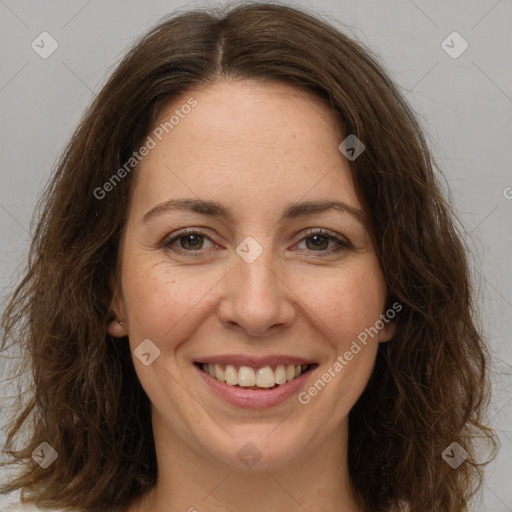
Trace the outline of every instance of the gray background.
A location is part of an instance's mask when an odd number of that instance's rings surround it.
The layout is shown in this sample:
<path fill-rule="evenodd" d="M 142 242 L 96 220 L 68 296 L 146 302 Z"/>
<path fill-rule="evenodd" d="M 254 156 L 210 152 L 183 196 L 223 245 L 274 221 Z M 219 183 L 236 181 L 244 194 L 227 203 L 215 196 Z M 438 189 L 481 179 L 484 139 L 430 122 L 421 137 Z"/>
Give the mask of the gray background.
<path fill-rule="evenodd" d="M 512 433 L 512 349 L 510 343 L 512 304 L 510 257 L 512 250 L 511 226 L 512 212 L 512 136 L 512 4 L 511 0 L 452 1 L 400 0 L 371 0 L 351 1 L 320 0 L 294 3 L 314 9 L 350 27 L 344 29 L 377 52 L 419 116 L 434 154 L 446 174 L 456 208 L 467 231 L 468 242 L 472 249 L 481 314 L 494 358 L 493 372 L 494 390 L 490 414 L 502 446 L 498 457 L 490 467 L 475 510 L 498 512 L 512 511 Z M 0 154 L 0 294 L 5 297 L 18 279 L 30 238 L 30 222 L 35 203 L 59 155 L 84 111 L 132 40 L 158 21 L 161 16 L 177 8 L 211 5 L 216 3 L 179 4 L 172 1 L 71 0 L 41 1 L 0 0 L 0 124 L 2 147 Z M 48 31 L 60 46 L 49 58 L 43 60 L 30 46 L 43 31 Z M 469 48 L 455 60 L 444 51 L 440 43 L 455 30 L 468 42 Z M 448 40 L 453 52 L 461 48 L 459 42 Z M 1 395 L 8 395 L 8 382 L 2 382 Z M 6 416 L 0 413 L 0 424 L 4 424 Z"/>

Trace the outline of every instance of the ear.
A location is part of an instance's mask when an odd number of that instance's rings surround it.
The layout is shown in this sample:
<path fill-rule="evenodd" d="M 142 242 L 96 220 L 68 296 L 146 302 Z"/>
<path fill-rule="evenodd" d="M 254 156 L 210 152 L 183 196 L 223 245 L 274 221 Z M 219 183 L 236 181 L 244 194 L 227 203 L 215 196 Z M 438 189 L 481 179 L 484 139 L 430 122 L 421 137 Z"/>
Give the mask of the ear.
<path fill-rule="evenodd" d="M 385 342 L 390 341 L 393 337 L 396 331 L 396 322 L 388 319 L 386 320 L 382 320 L 382 323 L 384 323 L 384 327 L 379 330 L 378 338 L 378 342 Z"/>
<path fill-rule="evenodd" d="M 112 295 L 112 298 L 110 304 L 110 310 L 114 318 L 109 324 L 106 331 L 113 337 L 120 338 L 127 336 L 128 332 L 126 324 L 126 317 L 124 304 L 121 291 L 116 279 L 112 277 L 109 282 Z"/>

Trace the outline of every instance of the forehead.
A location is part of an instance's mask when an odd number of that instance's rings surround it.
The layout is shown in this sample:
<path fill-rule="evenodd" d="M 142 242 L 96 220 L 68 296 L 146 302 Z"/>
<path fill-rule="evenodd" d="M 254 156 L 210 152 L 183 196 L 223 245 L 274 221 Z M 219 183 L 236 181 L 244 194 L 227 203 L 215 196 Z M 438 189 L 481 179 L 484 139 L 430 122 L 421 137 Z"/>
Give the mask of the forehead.
<path fill-rule="evenodd" d="M 268 209 L 277 204 L 303 198 L 310 200 L 318 198 L 341 199 L 357 207 L 358 201 L 353 188 L 349 165 L 338 149 L 343 133 L 334 115 L 321 100 L 312 94 L 284 83 L 246 81 L 222 81 L 188 91 L 164 105 L 149 135 L 156 144 L 138 166 L 133 201 L 149 206 L 151 202 L 167 200 L 171 197 L 196 197 L 234 203 L 238 201 L 250 202 L 256 208 L 264 206 Z"/>

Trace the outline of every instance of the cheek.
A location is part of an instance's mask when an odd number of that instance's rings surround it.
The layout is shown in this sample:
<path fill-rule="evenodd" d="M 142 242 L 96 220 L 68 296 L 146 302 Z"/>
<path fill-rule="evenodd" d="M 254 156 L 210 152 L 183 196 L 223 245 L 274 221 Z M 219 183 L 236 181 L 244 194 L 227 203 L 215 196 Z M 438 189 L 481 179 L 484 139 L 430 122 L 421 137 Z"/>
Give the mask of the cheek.
<path fill-rule="evenodd" d="M 317 276 L 314 280 L 303 279 L 301 296 L 305 311 L 311 311 L 308 317 L 315 320 L 327 339 L 341 350 L 366 329 L 374 325 L 384 311 L 386 295 L 386 288 L 380 267 L 375 258 L 370 258 L 363 264 L 349 265 L 321 278 Z"/>
<path fill-rule="evenodd" d="M 384 310 L 386 295 L 386 288 L 380 268 L 376 261 L 370 260 L 364 265 L 348 266 L 325 279 L 316 281 L 317 285 L 313 288 L 304 283 L 305 308 L 310 310 L 309 318 L 316 322 L 315 329 L 330 346 L 331 350 L 315 380 L 299 396 L 299 402 L 304 405 L 304 425 L 315 424 L 317 417 L 324 415 L 326 410 L 331 412 L 318 428 L 317 435 L 318 439 L 326 437 L 345 419 L 365 388 L 373 370 L 378 347 L 377 338 L 373 329 Z"/>
<path fill-rule="evenodd" d="M 155 264 L 143 257 L 127 262 L 124 270 L 126 278 L 123 284 L 123 291 L 126 302 L 126 308 L 133 327 L 131 331 L 131 338 L 140 339 L 149 338 L 159 344 L 164 344 L 168 348 L 173 345 L 173 340 L 179 340 L 184 337 L 193 324 L 197 325 L 197 316 L 201 314 L 208 302 L 208 295 L 219 279 L 215 272 L 200 271 L 196 269 L 188 271 L 179 270 L 161 263 Z"/>
<path fill-rule="evenodd" d="M 181 370 L 177 355 L 179 347 L 189 339 L 210 311 L 214 297 L 212 291 L 222 275 L 217 272 L 179 269 L 171 267 L 166 263 L 156 263 L 147 255 L 125 259 L 123 289 L 127 313 L 130 319 L 129 341 L 138 378 L 149 397 L 159 410 L 164 410 L 172 403 L 175 407 L 190 408 L 197 414 L 201 413 L 195 409 L 195 402 L 191 404 L 186 393 L 176 379 Z M 151 365 L 145 366 L 136 359 L 136 348 L 146 339 L 150 340 L 161 350 L 158 356 Z"/>

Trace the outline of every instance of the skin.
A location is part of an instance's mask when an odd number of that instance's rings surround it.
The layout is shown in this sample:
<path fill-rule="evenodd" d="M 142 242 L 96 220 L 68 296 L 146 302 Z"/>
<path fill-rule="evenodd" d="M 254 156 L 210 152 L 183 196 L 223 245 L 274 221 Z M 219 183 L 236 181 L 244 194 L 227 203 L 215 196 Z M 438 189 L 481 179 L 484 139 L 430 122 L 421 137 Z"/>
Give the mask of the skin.
<path fill-rule="evenodd" d="M 304 389 L 312 385 L 350 346 L 360 332 L 374 324 L 385 310 L 386 288 L 382 272 L 364 224 L 350 213 L 331 210 L 297 218 L 279 220 L 284 207 L 292 202 L 339 200 L 361 211 L 347 161 L 337 147 L 345 137 L 329 110 L 315 97 L 285 84 L 248 81 L 219 81 L 187 93 L 164 106 L 155 127 L 193 96 L 198 103 L 143 160 L 138 168 L 126 227 L 120 247 L 120 272 L 114 284 L 113 310 L 123 325 L 114 320 L 108 330 L 115 337 L 128 335 L 132 353 L 143 340 L 150 339 L 161 353 L 148 367 L 133 356 L 136 373 L 152 404 L 152 418 L 158 464 L 158 483 L 149 495 L 131 504 L 128 512 L 199 511 L 291 511 L 358 512 L 349 482 L 347 465 L 348 413 L 368 383 L 379 344 L 392 338 L 394 323 L 389 323 L 305 406 L 294 397 L 279 405 L 262 409 L 241 409 L 216 396 L 199 376 L 192 363 L 207 355 L 238 353 L 251 355 L 288 354 L 301 356 L 319 363 Z M 158 204 L 178 197 L 218 201 L 233 211 L 232 221 L 183 210 L 163 211 L 144 222 L 143 216 Z M 245 262 L 235 250 L 250 235 L 264 250 L 253 263 Z M 250 469 L 239 461 L 237 452 L 250 441 L 262 456 Z M 338 243 L 319 236 L 320 249 L 313 242 L 314 234 L 304 232 L 309 228 L 325 229 L 349 245 L 335 252 Z M 165 246 L 181 228 L 199 228 L 205 237 L 191 240 L 184 235 Z"/>

